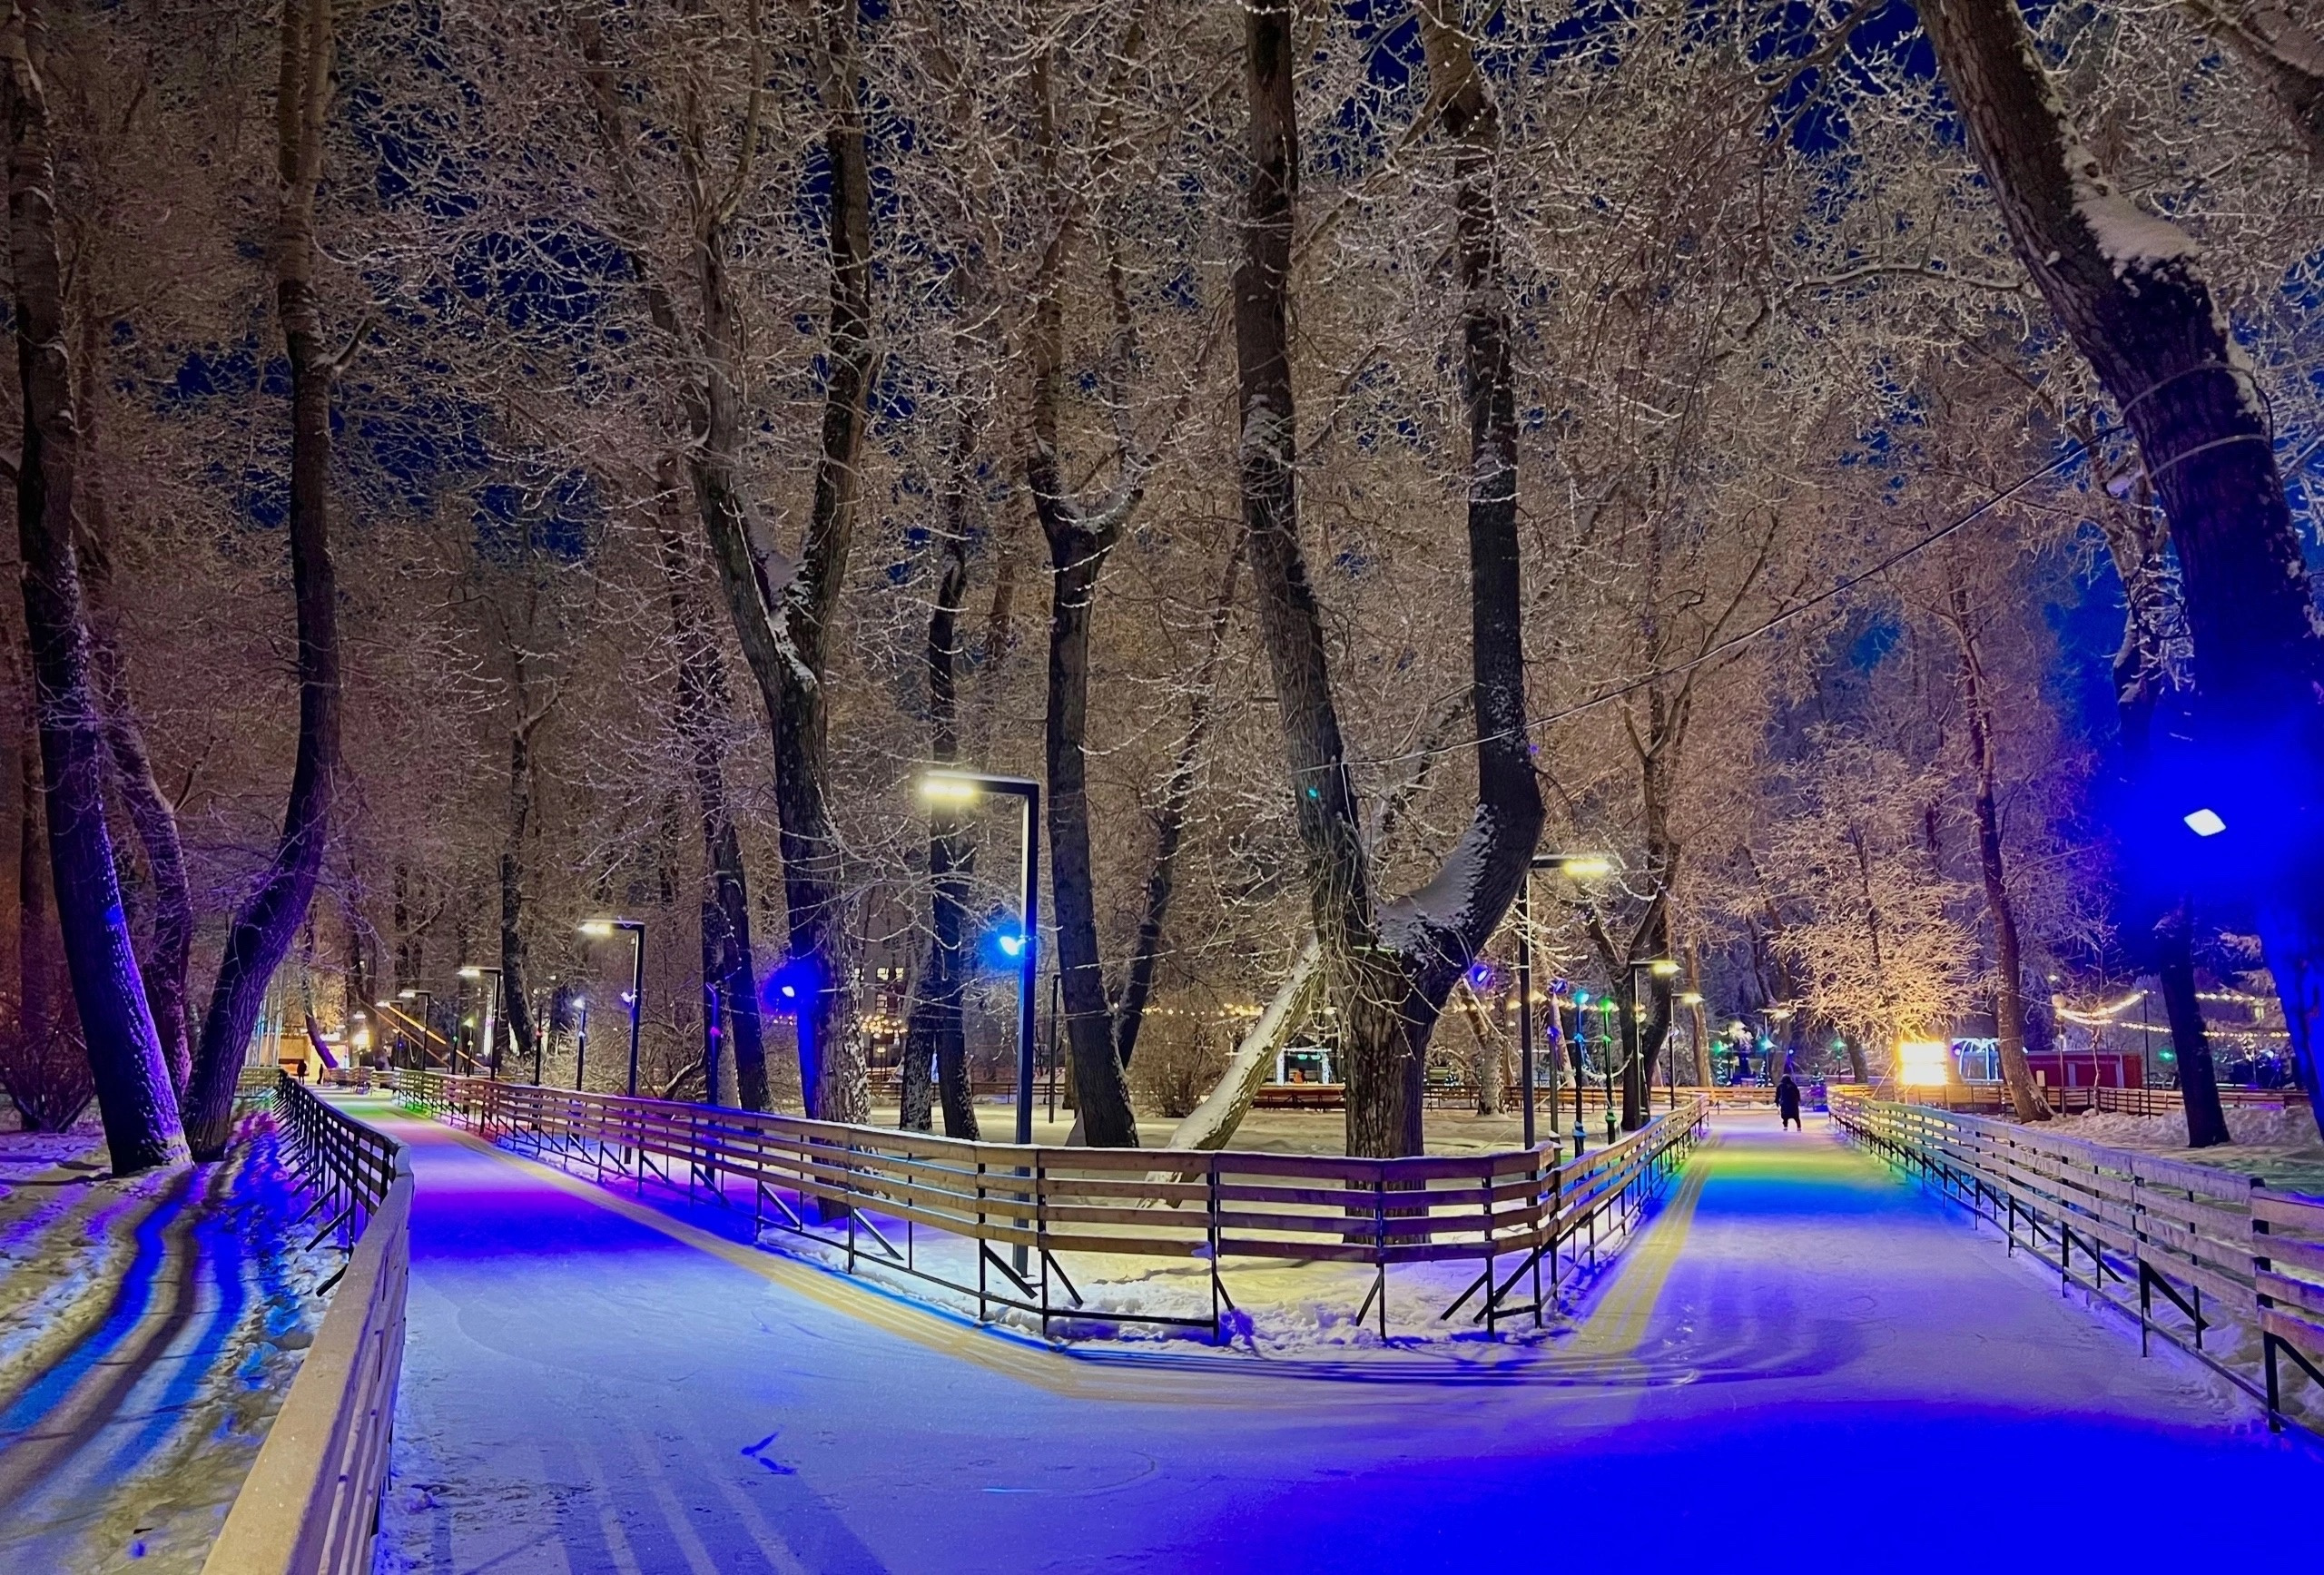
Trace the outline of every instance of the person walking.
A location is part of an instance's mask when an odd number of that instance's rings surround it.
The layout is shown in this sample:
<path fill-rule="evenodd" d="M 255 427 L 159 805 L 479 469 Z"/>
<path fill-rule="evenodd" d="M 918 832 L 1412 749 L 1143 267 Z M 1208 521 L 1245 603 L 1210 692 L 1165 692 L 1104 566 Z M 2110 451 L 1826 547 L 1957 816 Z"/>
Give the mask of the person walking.
<path fill-rule="evenodd" d="M 1793 1077 L 1787 1072 L 1780 1078 L 1776 1089 L 1776 1098 L 1778 1107 L 1781 1126 L 1800 1128 L 1800 1090 Z"/>

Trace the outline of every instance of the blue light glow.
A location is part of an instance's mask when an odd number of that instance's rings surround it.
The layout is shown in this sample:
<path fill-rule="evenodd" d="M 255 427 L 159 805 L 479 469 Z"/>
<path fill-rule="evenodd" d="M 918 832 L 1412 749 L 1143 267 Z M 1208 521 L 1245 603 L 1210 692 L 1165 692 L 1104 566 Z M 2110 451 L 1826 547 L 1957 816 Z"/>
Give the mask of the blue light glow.
<path fill-rule="evenodd" d="M 769 976 L 762 989 L 761 999 L 766 1009 L 780 1015 L 796 1014 L 806 1009 L 809 1000 L 820 987 L 821 973 L 816 960 L 812 955 L 788 959 Z"/>

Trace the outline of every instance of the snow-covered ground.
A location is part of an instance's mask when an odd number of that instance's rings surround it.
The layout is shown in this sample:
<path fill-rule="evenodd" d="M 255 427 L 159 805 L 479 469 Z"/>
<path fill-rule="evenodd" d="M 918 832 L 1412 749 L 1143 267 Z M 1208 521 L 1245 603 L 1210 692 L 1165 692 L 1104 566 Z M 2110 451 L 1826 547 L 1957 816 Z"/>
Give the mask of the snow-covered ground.
<path fill-rule="evenodd" d="M 2202 1149 L 2186 1147 L 2186 1123 L 2181 1115 L 2149 1117 L 2098 1112 L 2058 1118 L 2050 1127 L 2060 1134 L 2106 1146 L 2129 1148 L 2257 1176 L 2270 1186 L 2324 1198 L 2324 1140 L 2307 1108 L 2230 1106 L 2224 1111 L 2232 1143 Z"/>
<path fill-rule="evenodd" d="M 532 1164 L 377 1106 L 412 1144 L 417 1178 L 410 1325 L 381 1568 L 414 1571 L 750 1571 L 1370 1572 L 1601 1563 L 1659 1570 L 1956 1571 L 1964 1560 L 2058 1572 L 2279 1565 L 2296 1533 L 2287 1507 L 2324 1500 L 2324 1450 L 2267 1433 L 2251 1404 L 2189 1358 L 2138 1360 L 2134 1337 L 2006 1261 L 1996 1241 L 1811 1121 L 1807 1133 L 1777 1133 L 1771 1117 L 1728 1117 L 1664 1208 L 1587 1297 L 1571 1334 L 1494 1347 L 1445 1341 L 1283 1354 L 1127 1340 L 1052 1350 L 715 1233 L 665 1207 Z"/>
<path fill-rule="evenodd" d="M 195 1570 L 199 1568 L 309 1343 L 323 1305 L 312 1290 L 341 1260 L 329 1246 L 309 1253 L 290 1223 L 307 1204 L 291 1191 L 271 1132 L 254 1129 L 227 1161 L 113 1179 L 106 1169 L 101 1133 L 92 1125 L 64 1135 L 0 1134 L 0 1570 L 32 1571 Z"/>

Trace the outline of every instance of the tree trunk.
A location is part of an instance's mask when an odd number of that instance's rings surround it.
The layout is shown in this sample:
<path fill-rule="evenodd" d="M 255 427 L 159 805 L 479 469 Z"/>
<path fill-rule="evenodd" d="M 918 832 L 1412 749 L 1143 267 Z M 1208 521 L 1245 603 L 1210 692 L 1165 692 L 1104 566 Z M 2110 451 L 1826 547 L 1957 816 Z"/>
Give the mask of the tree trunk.
<path fill-rule="evenodd" d="M 906 1129 L 929 1130 L 934 1094 L 940 1098 L 947 1136 L 974 1140 L 980 1134 L 967 1070 L 961 999 L 965 973 L 964 940 L 970 861 L 956 813 L 941 802 L 931 809 L 928 853 L 931 896 L 931 936 L 926 965 L 921 971 L 906 1039 L 901 1124 Z M 975 448 L 976 411 L 964 407 L 946 491 L 943 567 L 930 619 L 924 659 L 928 686 L 931 762 L 940 766 L 956 764 L 959 757 L 958 712 L 959 617 L 967 589 L 969 471 Z"/>
<path fill-rule="evenodd" d="M 2211 758 L 2248 777 L 2313 782 L 2324 773 L 2324 715 L 2317 698 L 2324 646 L 2266 420 L 2186 237 L 2115 194 L 2088 152 L 2074 145 L 2024 23 L 2009 0 L 1925 0 L 1920 16 L 2022 262 L 2122 413 L 2171 527 L 2194 654 L 2198 740 Z M 2317 1088 L 2317 1045 L 2324 1022 L 2324 843 L 2311 810 L 2294 810 L 2289 825 L 2253 828 L 2279 851 L 2270 889 L 2261 894 L 2260 930 L 2304 1087 Z"/>
<path fill-rule="evenodd" d="M 189 1135 L 197 1158 L 217 1158 L 228 1141 L 236 1075 L 267 989 L 308 911 L 326 847 L 339 757 L 340 683 L 334 575 L 328 533 L 331 387 L 337 369 L 324 345 L 314 274 L 317 254 L 314 208 L 321 171 L 333 47 L 330 0 L 285 0 L 279 123 L 281 198 L 275 294 L 290 359 L 292 423 L 289 527 L 300 694 L 296 759 L 282 831 L 273 864 L 234 915 L 206 1015 L 190 1095 Z"/>
<path fill-rule="evenodd" d="M 1240 417 L 1240 487 L 1260 622 L 1278 699 L 1298 836 L 1305 854 L 1309 901 L 1330 997 L 1339 1010 L 1347 1089 L 1347 1147 L 1349 1154 L 1386 1157 L 1421 1150 L 1420 1074 L 1398 1015 L 1404 982 L 1376 933 L 1369 857 L 1361 835 L 1354 783 L 1345 758 L 1319 610 L 1305 572 L 1296 513 L 1295 428 L 1288 341 L 1288 295 L 1299 152 L 1294 94 L 1298 64 L 1288 0 L 1255 0 L 1245 9 L 1251 174 L 1243 231 L 1244 251 L 1233 284 Z"/>
<path fill-rule="evenodd" d="M 661 544 L 675 637 L 679 646 L 677 724 L 690 759 L 702 831 L 704 884 L 701 906 L 705 1067 L 715 1073 L 722 1048 L 733 1063 L 737 1100 L 746 1110 L 772 1109 L 750 915 L 747 875 L 724 786 L 719 730 L 732 704 L 723 661 L 688 584 L 685 543 L 664 519 Z M 665 495 L 675 489 L 675 463 L 662 472 Z"/>
<path fill-rule="evenodd" d="M 736 458 L 742 425 L 742 331 L 727 254 L 741 170 L 728 197 L 697 217 L 696 261 L 704 323 L 703 439 L 690 457 L 697 498 L 743 650 L 759 686 L 773 733 L 779 843 L 783 866 L 789 954 L 815 973 L 798 1019 L 802 1084 L 807 1113 L 812 1118 L 859 1123 L 868 1115 L 868 1087 L 861 1046 L 850 1030 L 849 964 L 841 846 L 829 811 L 827 646 L 845 579 L 858 500 L 859 461 L 878 356 L 872 345 L 870 179 L 854 44 L 858 0 L 822 0 L 825 148 L 831 172 L 829 239 L 832 274 L 823 420 L 810 517 L 800 556 L 779 564 L 752 538 L 737 487 Z"/>
<path fill-rule="evenodd" d="M 510 735 L 508 831 L 499 861 L 499 897 L 500 982 L 507 1032 L 485 1048 L 493 1076 L 500 1075 L 500 1043 L 510 1043 L 519 1062 L 529 1063 L 533 1058 L 536 1029 L 530 1011 L 527 949 L 522 928 L 525 880 L 524 849 L 529 827 L 536 777 L 532 747 L 532 735 L 547 708 L 523 716 Z M 520 660 L 519 704 L 524 703 Z"/>
<path fill-rule="evenodd" d="M 81 316 L 78 410 L 82 452 L 89 461 L 80 487 L 79 543 L 89 631 L 91 675 L 119 791 L 145 855 L 154 891 L 148 945 L 140 959 L 141 978 L 175 1095 L 182 1098 L 192 1067 L 187 979 L 194 923 L 192 893 L 174 806 L 156 777 L 130 687 L 112 608 L 109 519 L 97 456 L 103 385 L 101 314 L 84 300 Z"/>
<path fill-rule="evenodd" d="M 2099 504 L 2098 517 L 2126 597 L 2124 635 L 2112 667 L 2123 755 L 2133 781 L 2145 777 L 2153 761 L 2152 731 L 2164 701 L 2177 698 L 2165 648 L 2175 608 L 2163 559 L 2168 533 L 2154 514 L 2142 480 L 2135 506 Z M 2208 1147 L 2230 1141 L 2193 974 L 2191 901 L 2183 891 L 2169 891 L 2156 901 L 2150 881 L 2132 881 L 2131 902 L 2152 906 L 2147 928 L 2159 987 L 2164 997 L 2191 1147 Z M 2089 451 L 2097 453 L 2094 432 L 2080 433 Z"/>
<path fill-rule="evenodd" d="M 1175 884 L 1176 861 L 1182 842 L 1213 712 L 1217 670 L 1223 656 L 1245 546 L 1239 535 L 1235 538 L 1210 615 L 1206 649 L 1191 686 L 1188 727 L 1178 746 L 1156 812 L 1156 842 L 1148 872 L 1140 922 L 1113 1012 L 1113 1035 L 1118 1059 L 1126 1069 L 1130 1065 L 1155 977 Z"/>
<path fill-rule="evenodd" d="M 1081 1132 L 1092 1147 L 1137 1147 L 1137 1134 L 1124 1069 L 1118 1053 L 1098 949 L 1086 773 L 1089 629 L 1097 583 L 1108 544 L 1056 490 L 1053 446 L 1033 466 L 1036 504 L 1051 549 L 1053 575 L 1045 743 L 1049 787 L 1047 812 L 1060 986 Z M 1048 379 L 1053 396 L 1054 361 Z"/>
<path fill-rule="evenodd" d="M 34 60 L 40 40 L 37 7 L 20 0 L 0 36 L 6 69 L 0 76 L 0 105 L 8 123 L 9 238 L 21 380 L 23 441 L 16 491 L 22 585 L 35 697 L 51 869 L 63 942 L 114 1170 L 123 1175 L 184 1158 L 187 1148 L 166 1060 L 153 1021 L 123 911 L 111 838 L 105 823 L 99 713 L 91 683 L 87 625 L 73 535 L 79 445 L 66 338 L 47 105 Z"/>
<path fill-rule="evenodd" d="M 2191 923 L 2189 907 L 2183 901 L 2168 911 L 2157 924 L 2154 934 L 2156 973 L 2165 1005 L 2179 1075 L 2180 1092 L 2191 1147 L 2204 1147 L 2231 1142 L 2217 1086 L 2209 1040 L 2197 992 L 2191 952 Z"/>
<path fill-rule="evenodd" d="M 1436 877 L 1384 917 L 1374 913 L 1371 871 L 1334 703 L 1320 617 L 1299 545 L 1295 473 L 1295 429 L 1287 336 L 1287 299 L 1298 155 L 1294 93 L 1296 61 L 1288 5 L 1257 3 L 1246 10 L 1252 174 L 1235 302 L 1241 418 L 1241 487 L 1260 622 L 1275 682 L 1316 935 L 1343 1033 L 1348 1089 L 1348 1152 L 1382 1157 L 1422 1151 L 1422 1072 L 1427 1040 L 1453 984 L 1503 917 L 1533 852 L 1542 816 L 1525 724 L 1516 528 L 1516 426 L 1508 312 L 1492 183 L 1500 135 L 1496 105 L 1459 27 L 1426 5 L 1421 15 L 1433 95 L 1454 149 L 1455 265 L 1463 300 L 1461 385 L 1472 442 L 1467 495 L 1478 804 L 1469 827 Z"/>
<path fill-rule="evenodd" d="M 1953 624 L 1961 644 L 1964 694 L 1974 786 L 1974 805 L 1980 871 L 1994 936 L 1996 1029 L 2003 1074 L 2018 1119 L 2029 1121 L 2047 1120 L 2052 1113 L 2033 1081 L 2025 1047 L 2025 1018 L 2020 943 L 2014 899 L 2008 889 L 1997 808 L 1996 766 L 1992 732 L 1993 724 L 1972 614 L 1965 592 L 1957 580 L 1949 587 Z"/>

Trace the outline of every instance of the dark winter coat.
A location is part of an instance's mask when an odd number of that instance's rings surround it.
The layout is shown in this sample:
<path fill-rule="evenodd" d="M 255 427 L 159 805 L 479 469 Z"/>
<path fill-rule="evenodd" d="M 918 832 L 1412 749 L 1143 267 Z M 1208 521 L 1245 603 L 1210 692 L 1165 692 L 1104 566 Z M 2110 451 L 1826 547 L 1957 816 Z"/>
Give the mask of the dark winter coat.
<path fill-rule="evenodd" d="M 1776 1090 L 1776 1098 L 1781 1118 L 1787 1120 L 1797 1120 L 1800 1110 L 1800 1090 L 1792 1078 L 1787 1074 L 1779 1082 Z"/>

